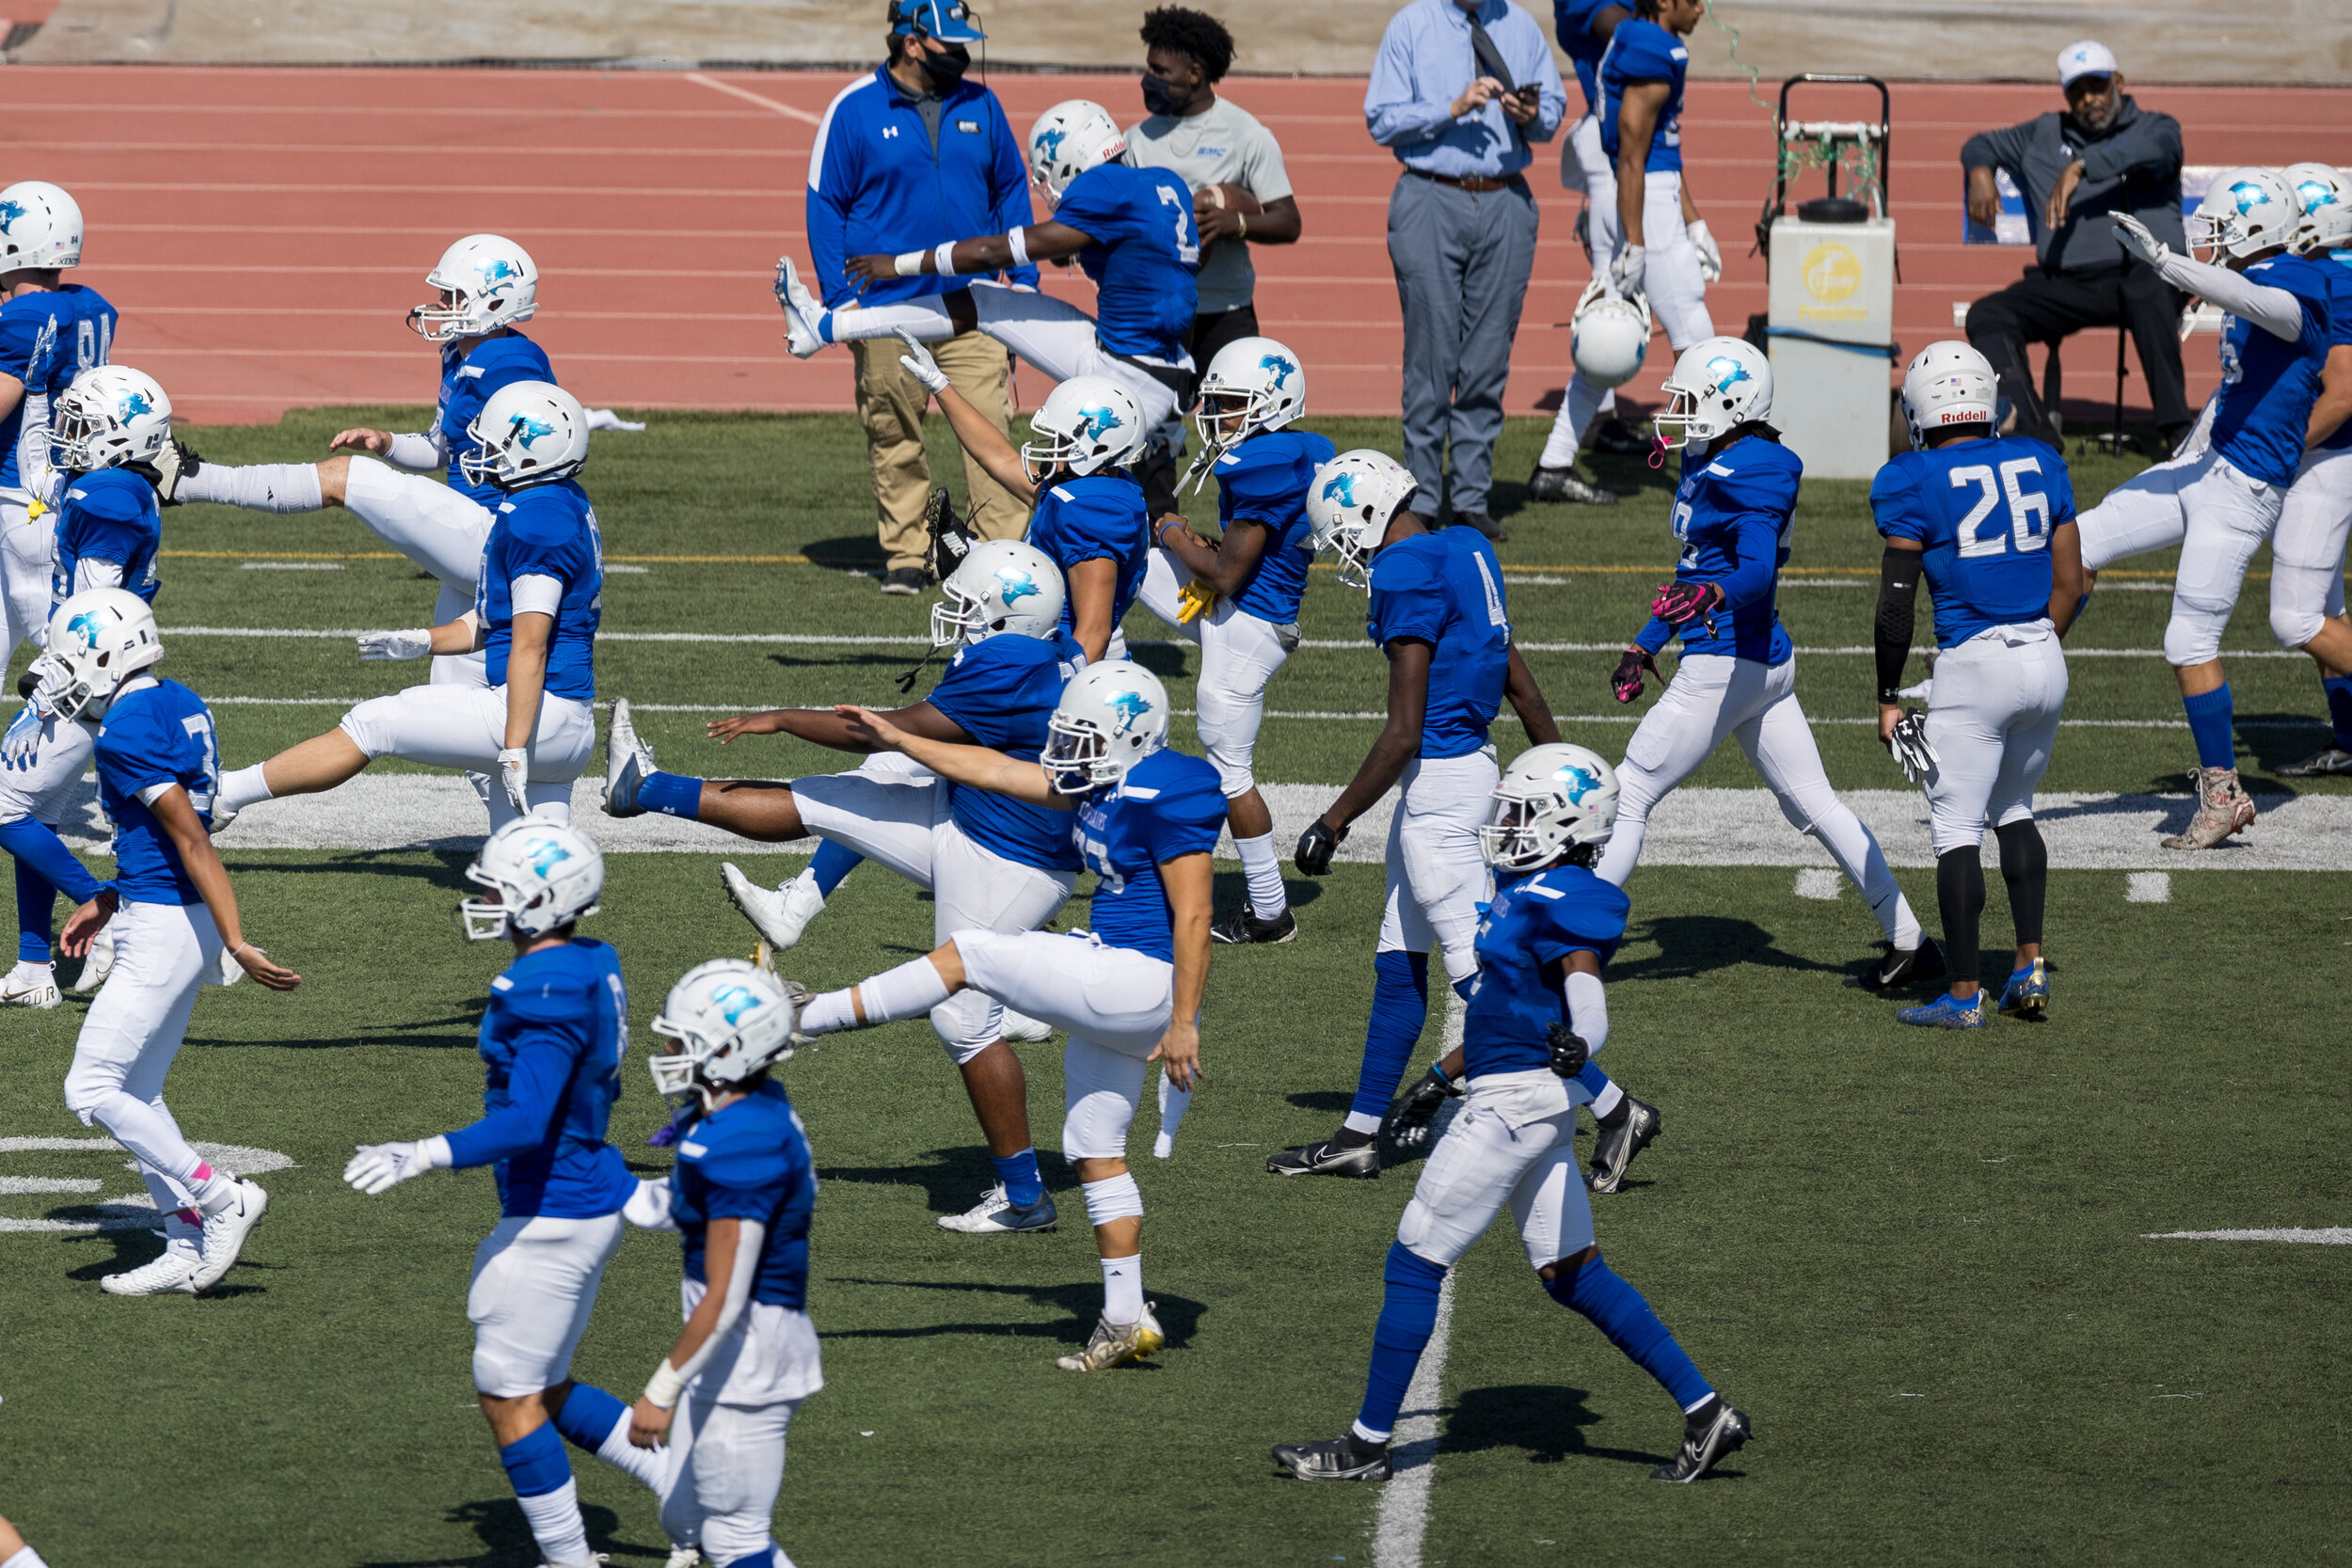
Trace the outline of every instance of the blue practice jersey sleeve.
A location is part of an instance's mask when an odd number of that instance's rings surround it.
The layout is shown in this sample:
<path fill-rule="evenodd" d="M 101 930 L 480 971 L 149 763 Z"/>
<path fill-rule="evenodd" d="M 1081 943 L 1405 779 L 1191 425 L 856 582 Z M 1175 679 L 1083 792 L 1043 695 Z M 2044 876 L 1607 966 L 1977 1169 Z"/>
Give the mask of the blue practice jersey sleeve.
<path fill-rule="evenodd" d="M 477 1121 L 446 1134 L 455 1168 L 470 1168 L 510 1159 L 543 1146 L 553 1129 L 577 1065 L 576 1045 L 561 1029 L 543 1023 L 509 1038 L 514 1053 L 508 1068 L 504 1103 Z"/>

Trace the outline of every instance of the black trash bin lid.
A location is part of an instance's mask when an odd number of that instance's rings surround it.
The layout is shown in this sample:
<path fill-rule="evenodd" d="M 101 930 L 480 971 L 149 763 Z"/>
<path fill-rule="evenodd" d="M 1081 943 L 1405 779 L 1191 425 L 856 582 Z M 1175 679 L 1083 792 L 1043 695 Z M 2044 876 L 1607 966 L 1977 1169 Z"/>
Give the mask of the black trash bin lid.
<path fill-rule="evenodd" d="M 1816 223 L 1862 223 L 1868 219 L 1868 210 L 1865 203 L 1846 197 L 1814 198 L 1799 203 L 1796 215 L 1803 221 Z"/>

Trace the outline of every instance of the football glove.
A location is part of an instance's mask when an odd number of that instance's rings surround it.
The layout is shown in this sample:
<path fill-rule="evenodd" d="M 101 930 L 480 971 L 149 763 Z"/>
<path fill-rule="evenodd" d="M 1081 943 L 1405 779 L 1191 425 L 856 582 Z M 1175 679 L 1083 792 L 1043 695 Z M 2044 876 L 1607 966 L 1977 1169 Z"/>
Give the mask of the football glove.
<path fill-rule="evenodd" d="M 2125 249 L 2153 267 L 2161 268 L 2174 254 L 2166 243 L 2156 238 L 2144 223 L 2135 216 L 2126 213 L 2111 211 L 2106 214 L 2115 222 L 2115 237 Z"/>
<path fill-rule="evenodd" d="M 1709 636 L 1715 633 L 1713 611 L 1723 604 L 1724 594 L 1720 584 L 1677 581 L 1661 587 L 1653 600 L 1650 613 L 1680 630 L 1693 621 L 1701 621 Z"/>
<path fill-rule="evenodd" d="M 1565 1025 L 1555 1022 L 1550 1025 L 1548 1032 L 1550 1069 L 1564 1079 L 1574 1079 L 1590 1061 L 1590 1051 L 1586 1041 Z"/>
<path fill-rule="evenodd" d="M 25 705 L 14 718 L 0 739 L 0 763 L 12 769 L 28 768 L 36 758 L 45 724 L 56 715 L 56 703 L 72 682 L 65 670 L 43 656 L 31 661 L 19 683 L 20 695 L 25 697 Z"/>
<path fill-rule="evenodd" d="M 1644 675 L 1661 678 L 1651 652 L 1637 646 L 1629 646 L 1624 651 L 1610 677 L 1611 689 L 1616 701 L 1622 704 L 1629 703 L 1640 696 L 1645 689 Z"/>
<path fill-rule="evenodd" d="M 1719 280 L 1723 274 L 1723 263 L 1720 246 L 1711 234 L 1705 221 L 1701 219 L 1687 225 L 1686 233 L 1697 253 L 1702 281 L 1710 285 Z"/>
<path fill-rule="evenodd" d="M 1178 593 L 1179 626 L 1190 623 L 1214 608 L 1219 597 L 1217 591 L 1195 578 L 1184 583 Z"/>
<path fill-rule="evenodd" d="M 945 392 L 950 385 L 948 376 L 941 370 L 932 352 L 905 328 L 899 328 L 895 331 L 908 351 L 899 356 L 899 363 L 932 395 Z"/>
<path fill-rule="evenodd" d="M 930 568 L 934 578 L 943 581 L 959 567 L 977 541 L 973 537 L 962 519 L 956 515 L 950 494 L 945 487 L 934 487 L 927 502 L 923 520 L 930 543 Z"/>
<path fill-rule="evenodd" d="M 1301 836 L 1295 856 L 1295 863 L 1299 870 L 1306 875 L 1319 877 L 1328 873 L 1337 847 L 1345 839 L 1347 830 L 1343 828 L 1335 832 L 1318 818 Z"/>
<path fill-rule="evenodd" d="M 628 1224 L 640 1228 L 676 1231 L 679 1227 L 671 1215 L 671 1187 L 667 1180 L 641 1180 L 632 1195 L 625 1203 L 621 1212 Z"/>
<path fill-rule="evenodd" d="M 1408 1091 L 1389 1124 L 1388 1134 L 1392 1144 L 1400 1149 L 1416 1149 L 1427 1143 L 1433 1134 L 1435 1117 L 1447 1100 L 1460 1097 L 1465 1092 L 1436 1065 Z"/>
<path fill-rule="evenodd" d="M 528 751 L 519 747 L 501 750 L 497 758 L 500 781 L 509 801 L 518 815 L 528 816 L 530 811 L 526 791 L 530 767 Z"/>
<path fill-rule="evenodd" d="M 1645 275 L 1645 247 L 1636 245 L 1628 245 L 1619 248 L 1613 259 L 1610 270 L 1610 283 L 1614 293 L 1621 296 L 1643 293 Z"/>
<path fill-rule="evenodd" d="M 1580 211 L 1572 231 L 1573 235 L 1582 251 L 1589 267 L 1593 258 L 1590 211 L 1586 209 Z"/>
<path fill-rule="evenodd" d="M 420 628 L 409 630 L 373 631 L 360 633 L 356 640 L 359 657 L 364 661 L 407 661 L 427 657 L 431 651 L 431 631 Z"/>
<path fill-rule="evenodd" d="M 1926 736 L 1925 716 L 1920 710 L 1911 709 L 1896 723 L 1889 741 L 1890 749 L 1908 783 L 1918 784 L 1939 766 L 1940 759 Z"/>
<path fill-rule="evenodd" d="M 446 1138 L 435 1137 L 413 1143 L 396 1142 L 374 1146 L 357 1146 L 358 1151 L 346 1166 L 342 1177 L 349 1185 L 367 1196 L 376 1196 L 402 1182 L 452 1163 Z"/>

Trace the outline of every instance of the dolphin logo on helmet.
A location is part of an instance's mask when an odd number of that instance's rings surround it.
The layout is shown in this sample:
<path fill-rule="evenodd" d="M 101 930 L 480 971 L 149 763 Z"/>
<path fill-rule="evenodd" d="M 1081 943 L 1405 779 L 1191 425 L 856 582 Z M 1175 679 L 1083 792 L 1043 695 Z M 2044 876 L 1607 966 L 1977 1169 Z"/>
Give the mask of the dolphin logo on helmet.
<path fill-rule="evenodd" d="M 1089 405 L 1079 412 L 1083 421 L 1082 432 L 1089 440 L 1103 440 L 1120 421 L 1116 409 L 1102 405 Z"/>
<path fill-rule="evenodd" d="M 119 400 L 118 417 L 125 420 L 153 412 L 152 405 L 141 391 L 127 388 Z"/>
<path fill-rule="evenodd" d="M 81 635 L 87 648 L 95 648 L 103 626 L 101 617 L 94 611 L 86 611 L 77 615 L 69 623 L 68 629 Z"/>
<path fill-rule="evenodd" d="M 27 214 L 27 209 L 22 204 L 13 200 L 0 201 L 0 232 L 11 231 L 14 221 Z"/>
<path fill-rule="evenodd" d="M 2269 204 L 2269 196 L 2260 185 L 2250 182 L 2240 182 L 2232 185 L 2230 193 L 2239 214 L 2244 216 L 2257 207 Z"/>
<path fill-rule="evenodd" d="M 1727 392 L 1734 386 L 1753 379 L 1744 366 L 1738 359 L 1724 355 L 1708 361 L 1708 372 L 1711 383 L 1719 392 Z"/>
<path fill-rule="evenodd" d="M 1058 125 L 1040 131 L 1036 138 L 1036 150 L 1049 160 L 1058 160 L 1061 147 L 1068 134 L 1067 129 Z"/>
<path fill-rule="evenodd" d="M 491 258 L 481 262 L 480 271 L 485 285 L 492 286 L 521 276 L 520 272 L 507 260 L 501 258 Z"/>
<path fill-rule="evenodd" d="M 1023 598 L 1039 595 L 1040 591 L 1032 576 L 1017 567 L 1009 565 L 998 569 L 995 575 L 1000 586 L 999 598 L 1008 610 Z"/>
<path fill-rule="evenodd" d="M 1566 786 L 1566 793 L 1571 802 L 1581 803 L 1585 795 L 1600 786 L 1600 779 L 1588 769 L 1569 764 L 1555 772 L 1554 777 Z"/>
<path fill-rule="evenodd" d="M 1105 705 L 1120 717 L 1114 735 L 1124 735 L 1152 709 L 1152 704 L 1139 693 L 1131 690 L 1116 693 L 1105 699 Z"/>
<path fill-rule="evenodd" d="M 739 1023 L 743 1016 L 763 1005 L 763 999 L 747 988 L 739 985 L 728 985 L 713 992 L 710 1005 L 723 1014 L 730 1025 Z"/>
<path fill-rule="evenodd" d="M 512 420 L 510 428 L 519 432 L 522 445 L 529 448 L 540 438 L 554 434 L 554 427 L 549 423 L 518 414 Z"/>
<path fill-rule="evenodd" d="M 549 876 L 554 866 L 572 857 L 558 840 L 551 838 L 532 840 L 525 848 L 532 870 L 544 880 Z"/>

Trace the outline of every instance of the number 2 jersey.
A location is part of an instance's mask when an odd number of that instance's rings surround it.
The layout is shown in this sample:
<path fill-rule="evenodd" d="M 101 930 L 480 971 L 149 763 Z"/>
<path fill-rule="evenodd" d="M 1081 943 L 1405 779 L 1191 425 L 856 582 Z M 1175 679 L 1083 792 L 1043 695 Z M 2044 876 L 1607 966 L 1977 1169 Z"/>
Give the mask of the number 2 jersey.
<path fill-rule="evenodd" d="M 119 467 L 67 475 L 54 531 L 52 605 L 60 605 L 78 593 L 101 587 L 120 587 L 151 603 L 159 591 L 160 511 L 155 489 L 146 479 Z"/>
<path fill-rule="evenodd" d="M 1045 639 L 1005 632 L 957 649 L 928 702 L 979 743 L 1023 761 L 1038 761 L 1048 737 L 1049 722 L 1064 685 L 1087 663 L 1082 647 L 1063 629 Z M 989 791 L 942 782 L 933 787 L 951 789 L 952 820 L 974 843 L 1014 863 L 1043 870 L 1076 871 L 1082 865 L 1070 831 L 1068 813 Z"/>
<path fill-rule="evenodd" d="M 1803 466 L 1795 452 L 1761 436 L 1748 436 L 1702 460 L 1687 457 L 1671 521 L 1680 549 L 1675 576 L 1677 582 L 1720 583 L 1725 597 L 1713 612 L 1714 632 L 1700 618 L 1686 622 L 1680 631 L 1654 616 L 1637 636 L 1636 643 L 1654 655 L 1678 635 L 1685 654 L 1736 657 L 1777 666 L 1792 656 L 1793 646 L 1776 616 L 1777 572 L 1787 561 Z"/>
<path fill-rule="evenodd" d="M 175 785 L 185 791 L 199 818 L 209 825 L 218 770 L 218 751 L 212 715 L 200 697 L 181 683 L 142 673 L 135 676 L 112 701 L 97 730 L 94 752 L 103 808 L 115 825 L 116 889 L 124 901 L 185 905 L 202 902 L 202 896 L 183 867 L 177 848 L 150 807 Z"/>
<path fill-rule="evenodd" d="M 2049 546 L 2055 526 L 2077 520 L 2071 479 L 2063 459 L 2041 441 L 2013 436 L 1955 442 L 1932 451 L 1901 452 L 1882 467 L 1871 485 L 1870 504 L 1881 535 L 1918 541 L 1934 611 L 1937 645 L 1949 649 L 1995 626 L 2040 621 L 2047 615 L 2054 577 Z"/>
<path fill-rule="evenodd" d="M 1105 944 L 1132 949 L 1173 962 L 1172 915 L 1159 866 L 1185 854 L 1214 851 L 1225 821 L 1227 804 L 1216 769 L 1206 761 L 1164 747 L 1129 769 L 1122 783 L 1088 795 L 1077 811 L 1073 833 L 1086 863 L 1099 878 L 1089 923 L 1094 935 Z"/>
<path fill-rule="evenodd" d="M 594 646 L 601 613 L 601 547 L 596 519 L 586 493 L 569 479 L 499 494 L 476 593 L 476 610 L 485 629 L 485 678 L 493 689 L 505 685 L 515 613 L 518 609 L 553 614 L 554 624 L 548 646 L 545 689 L 548 695 L 588 704 L 594 700 Z"/>
<path fill-rule="evenodd" d="M 1476 988 L 1466 1009 L 1463 1037 L 1466 1077 L 1549 1067 L 1549 1032 L 1555 1023 L 1578 1029 L 1565 997 L 1565 958 L 1576 950 L 1592 951 L 1605 967 L 1623 941 L 1629 906 L 1629 895 L 1584 866 L 1556 866 L 1530 874 L 1499 876 L 1496 895 L 1478 928 L 1475 946 L 1480 964 Z"/>
<path fill-rule="evenodd" d="M 1097 286 L 1097 335 L 1103 346 L 1114 355 L 1146 357 L 1176 365 L 1188 363 L 1186 344 L 1196 312 L 1200 247 L 1190 189 L 1181 177 L 1168 170 L 1110 162 L 1086 170 L 1071 181 L 1052 211 L 1053 220 L 1084 232 L 1094 242 L 1077 254 L 1081 269 Z"/>
<path fill-rule="evenodd" d="M 1313 554 L 1305 500 L 1317 468 L 1336 454 L 1329 439 L 1310 432 L 1286 429 L 1252 436 L 1221 457 L 1212 469 L 1219 484 L 1219 522 L 1229 535 L 1236 522 L 1263 526 L 1269 535 L 1256 569 L 1232 600 L 1241 610 L 1279 626 L 1297 622 Z"/>

